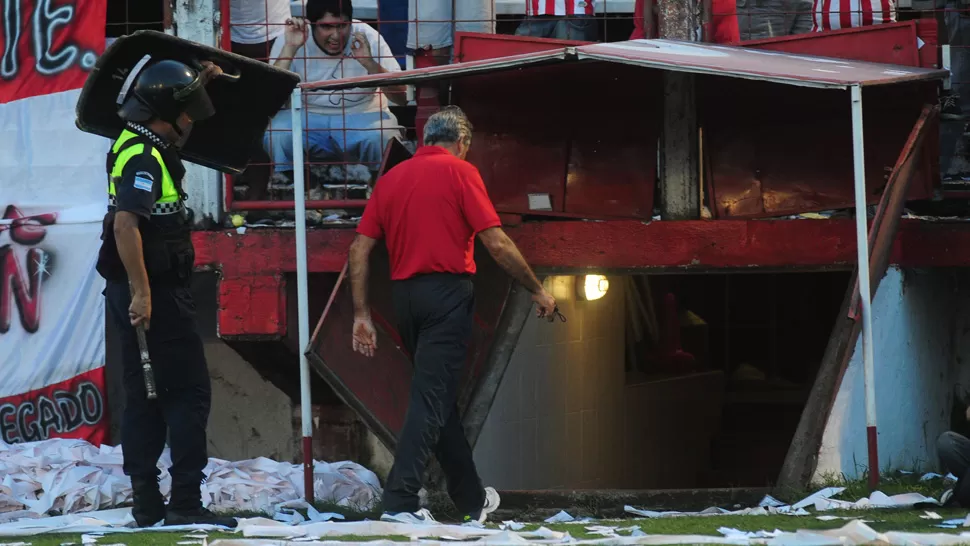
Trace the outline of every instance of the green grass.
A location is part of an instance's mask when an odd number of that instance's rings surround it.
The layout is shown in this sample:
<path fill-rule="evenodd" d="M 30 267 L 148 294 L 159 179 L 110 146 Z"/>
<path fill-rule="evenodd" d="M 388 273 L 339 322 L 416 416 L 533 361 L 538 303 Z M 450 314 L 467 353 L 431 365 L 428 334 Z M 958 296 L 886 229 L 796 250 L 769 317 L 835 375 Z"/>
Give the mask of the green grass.
<path fill-rule="evenodd" d="M 822 521 L 813 516 L 721 516 L 602 521 L 588 524 L 529 524 L 524 530 L 531 531 L 543 526 L 556 531 L 567 532 L 576 539 L 603 537 L 587 532 L 585 528 L 590 525 L 604 525 L 622 527 L 637 525 L 647 534 L 679 535 L 700 535 L 721 536 L 717 528 L 728 527 L 744 531 L 773 530 L 791 531 L 815 529 L 821 530 L 838 528 L 847 524 L 848 520 Z M 865 511 L 833 511 L 826 514 L 867 520 L 869 525 L 879 532 L 898 531 L 959 534 L 967 529 L 943 529 L 934 526 L 940 521 L 921 519 L 922 510 L 900 510 L 874 509 Z M 185 532 L 145 532 L 132 534 L 106 535 L 98 541 L 103 546 L 118 543 L 134 546 L 175 546 L 177 542 L 191 540 L 184 537 Z M 66 543 L 82 544 L 80 535 L 44 535 L 32 537 L 0 539 L 2 543 L 25 542 L 37 546 L 59 546 Z M 402 536 L 343 536 L 326 538 L 334 541 L 357 542 L 382 539 L 405 542 L 409 539 Z M 968 514 L 966 509 L 934 510 L 945 519 L 963 519 Z M 209 533 L 209 543 L 221 538 L 240 538 L 240 536 L 226 533 Z"/>
<path fill-rule="evenodd" d="M 913 492 L 939 500 L 940 494 L 953 485 L 945 483 L 941 477 L 925 481 L 921 481 L 922 472 L 916 472 L 909 474 L 892 471 L 880 476 L 880 482 L 877 489 L 888 495 L 892 495 Z M 861 480 L 847 480 L 843 477 L 833 476 L 818 485 L 825 486 L 833 485 L 847 488 L 838 498 L 855 500 L 869 496 L 868 479 L 866 474 Z"/>
<path fill-rule="evenodd" d="M 898 471 L 887 471 L 880 475 L 880 483 L 876 489 L 890 496 L 905 493 L 918 493 L 938 500 L 942 492 L 952 486 L 941 478 L 937 478 L 925 481 L 920 480 L 925 472 L 914 472 L 909 474 Z M 780 500 L 793 503 L 824 487 L 843 487 L 847 489 L 837 497 L 838 499 L 854 501 L 870 495 L 868 484 L 868 473 L 864 471 L 862 479 L 851 480 L 839 475 L 830 475 L 815 483 L 805 490 L 778 491 L 775 496 Z"/>

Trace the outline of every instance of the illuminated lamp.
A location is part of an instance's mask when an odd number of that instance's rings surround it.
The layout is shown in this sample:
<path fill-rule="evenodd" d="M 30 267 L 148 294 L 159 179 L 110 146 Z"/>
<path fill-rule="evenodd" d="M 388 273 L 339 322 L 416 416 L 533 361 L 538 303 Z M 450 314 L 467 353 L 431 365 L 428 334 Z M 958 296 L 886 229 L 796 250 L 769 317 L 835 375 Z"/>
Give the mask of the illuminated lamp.
<path fill-rule="evenodd" d="M 605 296 L 609 288 L 609 281 L 604 275 L 586 275 L 582 283 L 577 283 L 578 292 L 579 298 L 588 301 L 598 300 Z"/>

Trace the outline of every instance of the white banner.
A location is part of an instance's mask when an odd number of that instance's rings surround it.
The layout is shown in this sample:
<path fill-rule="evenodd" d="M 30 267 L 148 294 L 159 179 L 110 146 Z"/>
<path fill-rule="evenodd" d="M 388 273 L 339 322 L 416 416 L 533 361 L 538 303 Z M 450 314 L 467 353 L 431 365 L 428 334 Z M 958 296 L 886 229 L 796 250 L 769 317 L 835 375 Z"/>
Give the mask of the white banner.
<path fill-rule="evenodd" d="M 10 443 L 39 440 L 51 437 L 83 438 L 97 445 L 107 440 L 108 424 L 104 383 L 104 283 L 95 269 L 100 243 L 101 222 L 107 202 L 104 160 L 110 141 L 80 132 L 74 124 L 79 89 L 103 43 L 104 0 L 73 0 L 60 5 L 57 18 L 24 24 L 44 10 L 33 9 L 39 0 L 12 0 L 0 18 L 9 36 L 1 67 L 5 80 L 0 95 L 0 285 L 0 443 Z"/>

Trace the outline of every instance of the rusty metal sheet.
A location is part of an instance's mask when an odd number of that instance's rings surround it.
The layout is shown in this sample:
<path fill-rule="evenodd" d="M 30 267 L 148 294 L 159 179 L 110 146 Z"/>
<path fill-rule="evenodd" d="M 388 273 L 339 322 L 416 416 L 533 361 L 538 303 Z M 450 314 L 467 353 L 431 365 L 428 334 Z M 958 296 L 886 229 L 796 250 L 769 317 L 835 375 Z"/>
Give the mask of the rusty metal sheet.
<path fill-rule="evenodd" d="M 623 135 L 593 132 L 576 136 L 571 143 L 565 195 L 565 212 L 591 217 L 624 217 L 648 219 L 652 217 L 656 182 L 656 135 L 645 131 L 636 138 L 627 138 Z"/>
<path fill-rule="evenodd" d="M 774 217 L 801 213 L 849 208 L 854 205 L 854 192 L 849 98 L 845 93 L 830 93 L 808 88 L 793 88 L 784 93 L 772 92 L 771 87 L 750 81 L 728 85 L 700 85 L 698 102 L 704 126 L 705 177 L 708 203 L 716 219 Z M 933 82 L 871 88 L 863 92 L 867 202 L 877 203 L 886 187 L 888 174 L 894 165 L 925 102 L 933 100 Z M 925 199 L 932 195 L 935 177 L 931 163 L 925 162 L 916 174 L 908 192 L 909 199 Z M 761 105 L 770 103 L 772 107 L 765 110 Z M 935 149 L 927 140 L 928 149 Z"/>
<path fill-rule="evenodd" d="M 499 212 L 517 214 L 544 214 L 594 218 L 650 218 L 653 210 L 654 189 L 656 185 L 656 146 L 659 136 L 662 100 L 655 72 L 625 65 L 591 63 L 580 65 L 563 64 L 541 67 L 521 72 L 480 75 L 456 81 L 453 86 L 453 101 L 464 109 L 474 124 L 475 131 L 468 160 L 479 169 L 495 207 Z M 552 210 L 544 212 L 530 211 L 528 197 L 531 192 L 550 195 Z M 625 100 L 630 89 L 637 89 L 637 101 Z M 577 100 L 583 101 L 583 108 L 576 109 Z M 602 100 L 585 100 L 596 96 Z"/>
<path fill-rule="evenodd" d="M 498 212 L 525 214 L 530 212 L 528 194 L 549 194 L 553 212 L 564 212 L 564 182 L 566 177 L 567 147 L 563 140 L 529 138 L 531 135 L 508 131 L 476 131 L 473 136 L 473 144 L 466 159 L 478 168 L 486 185 L 492 203 Z"/>
<path fill-rule="evenodd" d="M 351 342 L 353 323 L 353 301 L 348 278 L 342 273 L 331 295 L 331 299 L 317 325 L 306 354 L 311 365 L 341 399 L 359 415 L 366 425 L 390 450 L 394 448 L 396 435 L 402 427 L 408 402 L 411 368 L 407 355 L 399 348 L 400 342 L 395 330 L 386 323 L 387 317 L 375 309 L 372 314 L 377 332 L 378 353 L 371 359 L 354 352 Z"/>
<path fill-rule="evenodd" d="M 873 86 L 925 80 L 941 80 L 947 75 L 947 71 L 871 63 L 853 60 L 828 58 L 709 44 L 660 40 L 642 40 L 588 45 L 574 48 L 579 59 L 617 62 L 658 69 L 750 79 L 793 85 L 828 88 L 843 88 L 854 85 Z"/>

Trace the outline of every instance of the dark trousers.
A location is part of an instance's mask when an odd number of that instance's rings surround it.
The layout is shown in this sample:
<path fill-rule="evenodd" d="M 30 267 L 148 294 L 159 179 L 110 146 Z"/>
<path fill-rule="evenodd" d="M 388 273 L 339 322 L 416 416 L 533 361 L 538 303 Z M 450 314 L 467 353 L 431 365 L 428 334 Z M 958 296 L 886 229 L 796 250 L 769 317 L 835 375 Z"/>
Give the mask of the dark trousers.
<path fill-rule="evenodd" d="M 231 42 L 231 52 L 259 61 L 268 62 L 274 44 L 276 39 L 266 42 L 251 44 L 244 44 L 235 42 Z"/>
<path fill-rule="evenodd" d="M 945 472 L 951 473 L 958 478 L 962 478 L 970 468 L 970 439 L 954 432 L 945 432 L 937 439 L 937 448 L 939 457 Z"/>
<path fill-rule="evenodd" d="M 937 439 L 937 449 L 939 458 L 945 472 L 950 472 L 959 479 L 954 486 L 950 499 L 946 501 L 945 506 L 960 506 L 965 507 L 970 506 L 970 440 L 962 435 L 954 432 L 945 432 Z"/>
<path fill-rule="evenodd" d="M 432 454 L 436 456 L 446 477 L 449 494 L 461 514 L 476 514 L 485 504 L 484 490 L 473 460 L 471 448 L 465 436 L 457 406 L 457 394 L 467 355 L 468 341 L 472 331 L 474 308 L 474 289 L 470 277 L 450 274 L 432 274 L 395 282 L 393 290 L 394 306 L 403 343 L 412 358 L 414 368 L 408 409 L 395 453 L 395 460 L 385 488 L 383 503 L 385 512 L 416 512 L 419 508 L 418 493 L 422 486 L 425 469 Z"/>
<path fill-rule="evenodd" d="M 206 428 L 211 402 L 211 387 L 202 342 L 195 323 L 195 306 L 188 285 L 151 284 L 152 316 L 146 336 L 158 397 L 152 401 L 147 400 L 135 328 L 131 327 L 128 310 L 131 301 L 128 283 L 108 282 L 105 291 L 107 312 L 120 334 L 126 403 L 122 421 L 123 471 L 135 481 L 156 484 L 160 472 L 157 466 L 168 436 L 171 452 L 172 497 L 169 506 L 176 510 L 191 510 L 201 507 L 201 484 L 208 458 L 207 452 Z"/>
<path fill-rule="evenodd" d="M 558 39 L 562 40 L 595 41 L 599 40 L 599 31 L 597 20 L 593 17 L 585 15 L 561 16 L 544 16 L 531 16 L 521 22 L 515 31 L 515 35 Z"/>

